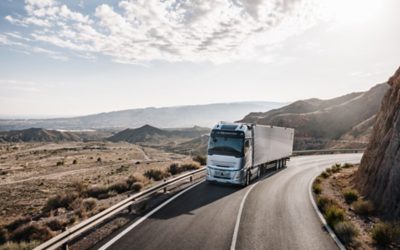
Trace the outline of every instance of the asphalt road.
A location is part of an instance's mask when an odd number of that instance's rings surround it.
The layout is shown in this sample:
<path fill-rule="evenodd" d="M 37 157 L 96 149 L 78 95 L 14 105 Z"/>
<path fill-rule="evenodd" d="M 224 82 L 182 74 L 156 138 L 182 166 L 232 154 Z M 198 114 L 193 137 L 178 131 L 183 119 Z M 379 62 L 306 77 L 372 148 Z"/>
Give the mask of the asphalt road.
<path fill-rule="evenodd" d="M 179 196 L 124 234 L 117 234 L 111 237 L 107 244 L 100 249 L 229 249 L 233 246 L 238 249 L 338 249 L 334 242 L 324 230 L 310 202 L 308 190 L 310 181 L 324 169 L 337 162 L 359 162 L 362 154 L 342 154 L 340 155 L 305 156 L 291 158 L 287 168 L 265 177 L 245 188 L 240 188 L 231 186 L 210 184 L 203 182 Z"/>

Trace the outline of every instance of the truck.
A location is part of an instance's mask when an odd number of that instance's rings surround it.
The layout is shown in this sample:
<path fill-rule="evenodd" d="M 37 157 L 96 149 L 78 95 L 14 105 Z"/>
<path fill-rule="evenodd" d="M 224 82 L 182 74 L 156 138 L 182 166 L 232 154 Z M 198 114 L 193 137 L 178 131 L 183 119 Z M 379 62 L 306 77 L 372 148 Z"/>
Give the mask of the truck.
<path fill-rule="evenodd" d="M 249 185 L 254 179 L 260 178 L 261 175 L 272 169 L 280 169 L 286 167 L 286 164 L 292 154 L 293 149 L 294 129 L 274 126 L 266 126 L 254 124 L 220 122 L 213 127 L 210 133 L 207 152 L 207 169 L 206 180 L 209 182 L 214 182 L 235 184 L 245 186 Z"/>

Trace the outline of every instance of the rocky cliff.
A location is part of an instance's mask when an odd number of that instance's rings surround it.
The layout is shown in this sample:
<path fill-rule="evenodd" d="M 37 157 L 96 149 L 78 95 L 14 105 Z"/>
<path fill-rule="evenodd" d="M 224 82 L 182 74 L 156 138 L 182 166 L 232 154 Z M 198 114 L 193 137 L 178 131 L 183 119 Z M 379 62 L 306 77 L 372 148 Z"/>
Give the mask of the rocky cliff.
<path fill-rule="evenodd" d="M 356 176 L 356 181 L 358 186 L 363 193 L 365 195 L 374 202 L 378 210 L 386 217 L 392 219 L 400 219 L 400 67 L 392 78 L 388 81 L 390 87 L 383 99 L 380 110 L 377 115 L 371 138 L 368 146 L 361 161 L 361 165 Z"/>

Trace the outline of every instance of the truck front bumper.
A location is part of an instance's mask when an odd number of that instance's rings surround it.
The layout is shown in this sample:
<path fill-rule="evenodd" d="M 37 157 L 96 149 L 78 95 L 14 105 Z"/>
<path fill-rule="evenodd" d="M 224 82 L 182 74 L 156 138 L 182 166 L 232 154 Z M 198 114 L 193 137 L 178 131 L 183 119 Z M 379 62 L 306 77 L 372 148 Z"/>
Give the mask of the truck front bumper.
<path fill-rule="evenodd" d="M 207 171 L 206 180 L 212 182 L 225 183 L 239 185 L 244 185 L 245 181 L 245 177 L 243 169 L 232 169 L 220 168 L 212 166 L 207 166 Z"/>

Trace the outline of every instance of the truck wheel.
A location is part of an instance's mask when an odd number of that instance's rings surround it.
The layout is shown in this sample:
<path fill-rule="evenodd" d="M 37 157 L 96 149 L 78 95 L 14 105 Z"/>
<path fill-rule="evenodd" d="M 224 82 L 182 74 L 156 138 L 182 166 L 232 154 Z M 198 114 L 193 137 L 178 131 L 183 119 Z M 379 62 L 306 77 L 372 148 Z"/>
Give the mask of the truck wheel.
<path fill-rule="evenodd" d="M 246 177 L 246 181 L 245 186 L 248 186 L 250 183 L 250 171 L 247 171 Z"/>
<path fill-rule="evenodd" d="M 257 174 L 257 179 L 260 179 L 261 175 L 261 171 L 260 167 L 258 167 Z"/>

